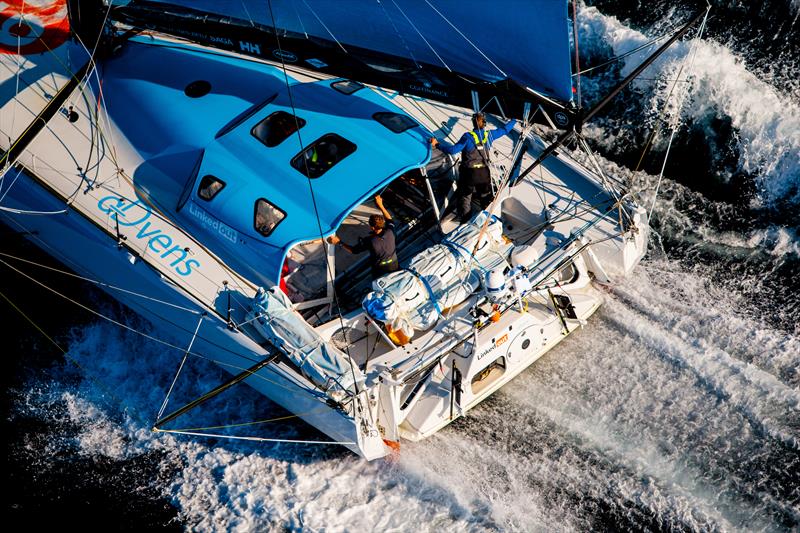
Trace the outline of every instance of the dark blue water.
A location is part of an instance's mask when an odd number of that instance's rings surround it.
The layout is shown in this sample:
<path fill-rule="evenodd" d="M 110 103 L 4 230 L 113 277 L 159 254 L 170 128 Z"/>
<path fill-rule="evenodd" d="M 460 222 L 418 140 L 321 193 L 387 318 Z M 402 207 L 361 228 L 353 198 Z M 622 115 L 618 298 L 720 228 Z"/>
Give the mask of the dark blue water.
<path fill-rule="evenodd" d="M 650 70 L 585 132 L 607 170 L 627 180 L 649 205 L 669 136 L 661 132 L 640 164 L 641 149 L 653 129 L 666 131 L 659 115 L 671 79 L 684 57 L 693 53 L 690 89 L 678 118 L 678 128 L 653 215 L 654 238 L 649 254 L 630 280 L 615 289 L 595 319 L 480 407 L 431 439 L 404 447 L 398 461 L 366 463 L 341 450 L 191 440 L 153 435 L 148 428 L 178 361 L 158 345 L 107 324 L 7 271 L 1 290 L 65 350 L 66 355 L 2 300 L 0 307 L 5 329 L 3 417 L 6 451 L 7 516 L 35 528 L 91 522 L 114 529 L 289 530 L 591 530 L 796 530 L 800 525 L 800 167 L 800 45 L 797 0 L 715 3 L 705 36 L 694 47 L 685 42 Z M 694 9 L 695 2 L 596 1 L 581 8 L 581 64 L 596 65 L 666 31 Z M 219 399 L 198 422 L 249 420 L 283 415 L 279 409 L 243 389 Z M 48 275 L 55 288 L 140 328 L 150 327 L 89 284 Z M 582 84 L 587 102 L 597 98 L 635 63 L 636 58 L 598 70 Z M 186 386 L 176 392 L 185 398 L 218 382 L 222 373 L 211 366 L 191 365 Z M 4 226 L 0 232 L 3 251 L 53 264 L 51 259 Z M 288 423 L 259 429 L 262 436 L 321 437 L 303 425 Z"/>

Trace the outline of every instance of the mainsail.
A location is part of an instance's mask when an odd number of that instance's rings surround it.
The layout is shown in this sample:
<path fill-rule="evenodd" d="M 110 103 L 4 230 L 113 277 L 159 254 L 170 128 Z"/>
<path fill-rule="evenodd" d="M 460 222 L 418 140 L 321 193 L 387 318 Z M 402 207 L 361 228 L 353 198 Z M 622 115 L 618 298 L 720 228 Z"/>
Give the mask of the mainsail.
<path fill-rule="evenodd" d="M 561 111 L 556 122 L 559 127 L 568 127 L 573 117 L 573 90 L 571 56 L 571 23 L 566 0 L 497 0 L 489 4 L 475 0 L 287 0 L 232 3 L 217 2 L 132 0 L 128 5 L 116 7 L 110 17 L 138 27 L 159 29 L 205 44 L 292 64 L 435 100 L 472 107 L 475 95 L 482 106 L 496 98 L 505 115 L 521 117 L 525 102 L 542 106 L 551 113 Z"/>

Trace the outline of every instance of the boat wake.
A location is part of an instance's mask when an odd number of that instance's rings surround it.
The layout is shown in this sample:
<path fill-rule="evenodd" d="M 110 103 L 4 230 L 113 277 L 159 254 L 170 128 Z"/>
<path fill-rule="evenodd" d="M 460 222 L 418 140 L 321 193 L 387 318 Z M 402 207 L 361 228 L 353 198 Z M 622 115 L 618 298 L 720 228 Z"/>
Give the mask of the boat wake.
<path fill-rule="evenodd" d="M 705 149 L 698 152 L 696 146 L 680 147 L 709 158 L 704 169 L 701 157 L 682 157 L 680 153 L 673 154 L 673 160 L 682 161 L 681 168 L 672 170 L 694 177 L 709 169 L 725 184 L 734 173 L 744 173 L 755 178 L 757 194 L 751 200 L 769 206 L 783 202 L 800 203 L 800 111 L 800 107 L 793 98 L 749 71 L 747 61 L 722 44 L 708 39 L 691 39 L 671 48 L 652 66 L 645 71 L 635 88 L 637 98 L 628 98 L 613 113 L 614 119 L 605 119 L 586 129 L 587 135 L 610 154 L 625 148 L 625 138 L 643 130 L 642 121 L 649 128 L 660 127 L 658 119 L 666 105 L 666 122 L 677 120 L 682 124 L 684 137 Z M 650 42 L 650 37 L 621 23 L 616 17 L 605 15 L 595 8 L 589 6 L 582 13 L 579 39 L 589 44 L 589 62 L 595 64 L 600 58 L 617 56 Z M 622 75 L 626 74 L 642 61 L 652 46 L 625 58 L 622 67 L 585 81 L 589 99 L 599 96 Z M 688 80 L 688 90 L 679 82 L 672 98 L 667 98 L 687 55 L 691 68 L 679 78 Z M 655 151 L 663 154 L 670 135 L 666 133 L 656 137 Z M 640 150 L 644 142 L 633 144 Z"/>
<path fill-rule="evenodd" d="M 462 530 L 466 527 L 523 530 L 558 527 L 569 530 L 627 525 L 632 528 L 747 529 L 777 530 L 800 521 L 792 474 L 800 465 L 800 423 L 796 369 L 800 363 L 800 346 L 794 337 L 735 314 L 735 307 L 710 281 L 665 259 L 647 261 L 634 277 L 608 295 L 598 317 L 464 419 L 428 440 L 404 446 L 397 460 L 367 463 L 337 448 L 312 449 L 289 445 L 255 445 L 193 440 L 151 433 L 148 427 L 180 356 L 103 323 L 75 330 L 68 354 L 79 364 L 52 369 L 53 376 L 34 379 L 21 394 L 16 416 L 58 424 L 47 453 L 36 459 L 44 472 L 50 459 L 69 452 L 93 462 L 144 466 L 128 481 L 136 492 L 158 491 L 177 506 L 181 522 L 200 530 L 288 526 L 292 529 L 333 527 L 399 528 L 413 515 L 429 530 Z M 285 414 L 241 389 L 186 423 L 207 426 L 219 420 L 257 420 Z M 175 399 L 214 386 L 213 369 L 188 366 Z M 259 428 L 260 433 L 278 438 L 315 437 L 312 429 L 286 424 Z"/>

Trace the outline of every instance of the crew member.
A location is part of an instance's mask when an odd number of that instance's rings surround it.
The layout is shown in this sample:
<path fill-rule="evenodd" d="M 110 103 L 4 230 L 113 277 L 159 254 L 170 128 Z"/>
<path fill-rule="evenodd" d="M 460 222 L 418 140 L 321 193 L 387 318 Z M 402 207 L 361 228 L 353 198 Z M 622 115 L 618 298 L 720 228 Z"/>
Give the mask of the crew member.
<path fill-rule="evenodd" d="M 319 177 L 337 162 L 338 158 L 338 148 L 333 142 L 325 141 L 321 141 L 306 151 L 306 164 L 308 168 L 309 177 Z"/>
<path fill-rule="evenodd" d="M 487 130 L 485 116 L 481 111 L 472 115 L 473 130 L 464 133 L 458 143 L 451 145 L 439 141 L 435 138 L 430 139 L 432 146 L 439 149 L 448 154 L 454 155 L 460 152 L 462 156 L 460 165 L 456 207 L 458 215 L 462 223 L 466 222 L 470 219 L 472 196 L 476 194 L 481 209 L 485 209 L 491 202 L 490 149 L 493 141 L 508 134 L 514 127 L 516 120 L 512 119 L 504 127 L 491 130 Z"/>
<path fill-rule="evenodd" d="M 382 215 L 370 215 L 369 222 L 371 233 L 366 237 L 360 238 L 358 243 L 352 246 L 345 243 L 335 235 L 328 238 L 329 243 L 340 246 L 350 253 L 359 254 L 369 250 L 373 276 L 379 277 L 387 273 L 393 272 L 399 269 L 399 265 L 396 253 L 396 243 L 394 229 L 394 223 L 390 214 L 384 206 L 381 196 L 377 195 L 374 200 Z"/>

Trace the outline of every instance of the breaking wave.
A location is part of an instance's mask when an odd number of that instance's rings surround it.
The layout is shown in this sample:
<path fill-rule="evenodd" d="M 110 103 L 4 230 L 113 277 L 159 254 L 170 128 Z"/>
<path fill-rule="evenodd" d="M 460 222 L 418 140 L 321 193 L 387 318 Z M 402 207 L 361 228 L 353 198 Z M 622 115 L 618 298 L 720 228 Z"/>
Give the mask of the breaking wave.
<path fill-rule="evenodd" d="M 654 126 L 666 102 L 667 122 L 678 120 L 684 127 L 691 126 L 698 134 L 694 141 L 718 139 L 722 123 L 731 137 L 721 141 L 719 153 L 712 156 L 719 159 L 728 149 L 735 154 L 737 171 L 756 176 L 760 198 L 767 204 L 784 201 L 800 205 L 800 105 L 749 71 L 746 61 L 721 44 L 707 39 L 691 39 L 675 45 L 642 74 L 643 79 L 656 81 L 637 83 L 638 96 L 636 114 L 644 116 L 646 125 Z M 616 17 L 605 15 L 593 7 L 586 7 L 579 19 L 580 38 L 589 50 L 588 57 L 617 56 L 648 43 L 650 37 L 623 24 Z M 654 46 L 625 58 L 622 68 L 599 80 L 585 80 L 590 95 L 599 95 L 615 79 L 628 73 L 645 58 Z M 592 133 L 593 140 L 611 150 L 617 149 L 618 134 L 604 127 Z M 687 82 L 678 84 L 674 97 L 667 102 L 670 89 L 686 57 L 694 52 L 688 73 L 683 75 Z M 626 115 L 624 125 L 614 123 L 616 129 L 642 124 Z M 657 148 L 664 149 L 668 135 L 659 136 Z M 680 117 L 669 116 L 677 112 L 679 101 L 684 101 Z M 693 161 L 697 169 L 705 170 L 704 161 Z"/>

